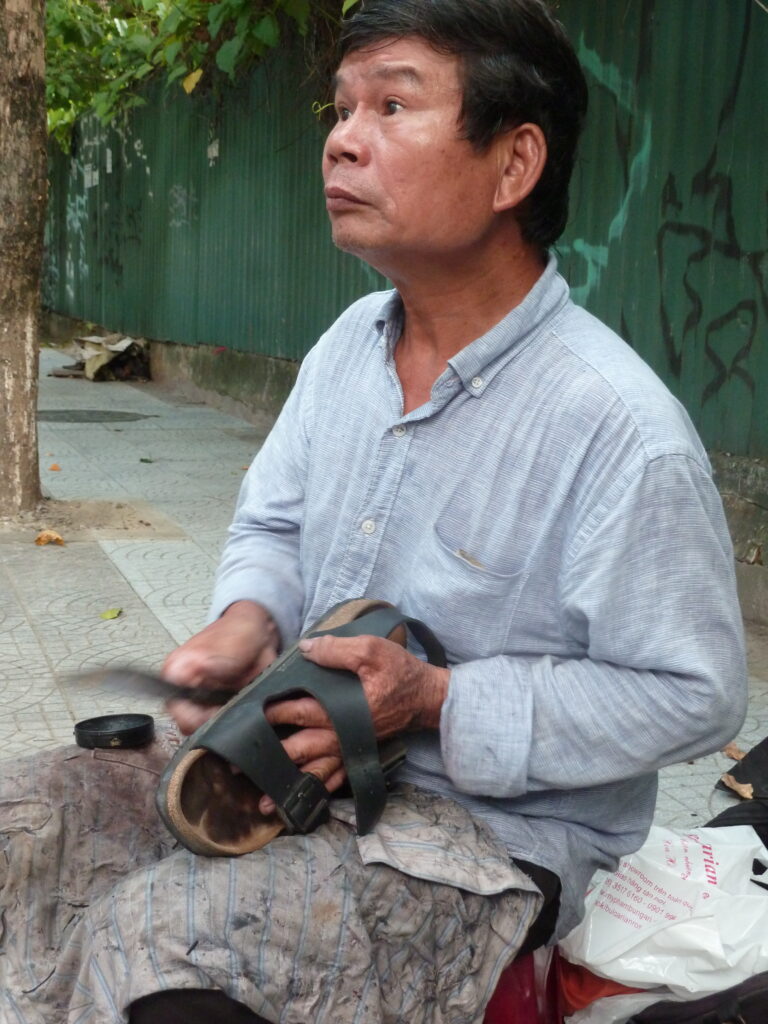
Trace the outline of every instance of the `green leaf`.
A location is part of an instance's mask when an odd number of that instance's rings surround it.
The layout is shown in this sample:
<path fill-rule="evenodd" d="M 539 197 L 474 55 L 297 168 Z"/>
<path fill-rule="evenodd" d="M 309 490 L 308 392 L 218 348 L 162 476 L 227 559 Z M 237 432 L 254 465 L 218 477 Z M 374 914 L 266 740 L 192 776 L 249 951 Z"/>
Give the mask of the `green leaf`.
<path fill-rule="evenodd" d="M 163 54 L 165 61 L 169 66 L 174 63 L 182 48 L 183 44 L 181 40 L 177 39 L 174 39 L 164 47 Z"/>
<path fill-rule="evenodd" d="M 242 49 L 243 41 L 242 37 L 234 37 L 223 44 L 218 51 L 216 55 L 216 64 L 222 71 L 232 76 L 237 62 L 237 59 Z"/>
<path fill-rule="evenodd" d="M 133 93 L 120 98 L 120 105 L 123 110 L 146 106 L 148 100 L 134 93 Z"/>
<path fill-rule="evenodd" d="M 231 7 L 228 0 L 221 0 L 223 1 L 210 7 L 208 15 L 208 28 L 212 39 L 215 39 L 218 35 L 223 23 L 231 16 Z"/>
<path fill-rule="evenodd" d="M 110 620 L 118 618 L 122 613 L 122 608 L 112 608 L 106 610 L 100 614 L 100 618 L 104 620 Z"/>
<path fill-rule="evenodd" d="M 166 84 L 170 84 L 179 78 L 188 74 L 189 70 L 185 63 L 180 63 L 170 69 L 166 80 Z"/>
<path fill-rule="evenodd" d="M 308 26 L 310 14 L 310 0 L 284 0 L 283 11 L 297 23 L 299 30 L 302 35 L 306 33 Z"/>
<path fill-rule="evenodd" d="M 131 46 L 145 56 L 151 51 L 155 44 L 154 37 L 138 32 L 130 35 L 128 39 Z"/>
<path fill-rule="evenodd" d="M 344 0 L 342 8 L 342 15 L 346 15 L 349 10 L 359 1 L 357 0 Z"/>
<path fill-rule="evenodd" d="M 277 20 L 273 14 L 269 13 L 261 18 L 254 30 L 254 35 L 265 44 L 270 47 L 278 46 L 280 33 Z"/>
<path fill-rule="evenodd" d="M 252 11 L 248 8 L 247 8 L 241 12 L 235 23 L 235 35 L 241 36 L 245 35 L 252 18 Z"/>
<path fill-rule="evenodd" d="M 199 70 L 208 78 L 216 65 L 231 78 L 245 61 L 256 61 L 291 35 L 305 34 L 314 20 L 323 25 L 337 22 L 331 11 L 350 10 L 356 0 L 184 0 L 46 0 L 46 97 L 49 131 L 64 148 L 68 148 L 73 122 L 90 111 L 106 123 L 133 106 L 143 103 L 139 91 L 157 67 L 166 68 L 166 83 L 178 81 Z"/>
<path fill-rule="evenodd" d="M 159 31 L 163 34 L 173 34 L 177 29 L 182 21 L 183 15 L 182 11 L 175 5 L 169 12 L 167 16 L 162 20 Z"/>

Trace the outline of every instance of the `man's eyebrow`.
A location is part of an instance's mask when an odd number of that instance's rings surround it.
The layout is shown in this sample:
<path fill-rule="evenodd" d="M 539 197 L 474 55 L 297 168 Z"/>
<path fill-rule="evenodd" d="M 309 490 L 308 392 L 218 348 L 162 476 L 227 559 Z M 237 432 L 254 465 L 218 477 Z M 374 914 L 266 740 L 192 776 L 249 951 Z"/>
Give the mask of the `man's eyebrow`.
<path fill-rule="evenodd" d="M 381 64 L 372 68 L 366 77 L 387 81 L 399 80 L 415 88 L 421 88 L 425 80 L 414 66 L 407 64 Z M 343 73 L 338 72 L 331 78 L 331 91 L 335 92 L 346 84 Z"/>

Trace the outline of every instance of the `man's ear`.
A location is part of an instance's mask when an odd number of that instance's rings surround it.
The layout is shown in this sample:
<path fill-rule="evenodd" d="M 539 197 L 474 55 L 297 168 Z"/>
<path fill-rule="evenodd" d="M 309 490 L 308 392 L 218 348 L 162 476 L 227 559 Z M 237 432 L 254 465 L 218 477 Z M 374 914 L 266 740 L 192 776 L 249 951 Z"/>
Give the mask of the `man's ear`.
<path fill-rule="evenodd" d="M 495 141 L 497 148 L 499 173 L 493 208 L 496 213 L 516 207 L 529 195 L 539 180 L 547 159 L 547 147 L 544 135 L 540 127 L 532 123 L 525 123 L 500 134 Z"/>

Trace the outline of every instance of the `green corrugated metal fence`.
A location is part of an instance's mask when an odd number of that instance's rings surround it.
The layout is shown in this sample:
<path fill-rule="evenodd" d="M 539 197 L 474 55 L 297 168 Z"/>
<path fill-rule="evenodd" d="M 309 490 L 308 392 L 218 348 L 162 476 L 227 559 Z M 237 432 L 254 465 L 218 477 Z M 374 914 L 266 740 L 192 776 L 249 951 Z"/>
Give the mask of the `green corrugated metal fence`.
<path fill-rule="evenodd" d="M 319 334 L 356 295 L 384 286 L 383 279 L 357 260 L 338 252 L 330 242 L 319 162 L 323 132 L 311 110 L 313 91 L 302 83 L 305 73 L 299 60 L 282 56 L 271 60 L 241 88 L 227 90 L 224 97 L 186 95 L 178 88 L 171 98 L 158 88 L 122 129 L 106 129 L 90 116 L 80 124 L 72 158 L 52 152 L 51 207 L 45 298 L 50 308 L 127 332 L 180 342 L 218 345 L 280 357 L 301 358 Z"/>
<path fill-rule="evenodd" d="M 576 298 L 629 339 L 686 404 L 709 447 L 741 454 L 768 455 L 768 128 L 765 95 L 768 13 L 755 0 L 560 0 L 559 10 L 589 75 L 592 111 L 572 194 L 573 221 L 558 251 Z M 86 119 L 73 161 L 53 156 L 47 300 L 55 310 L 148 336 L 298 358 L 352 297 L 382 284 L 376 274 L 332 249 L 321 194 L 319 163 L 322 133 L 309 109 L 314 93 L 302 84 L 301 63 L 281 55 L 256 73 L 249 84 L 220 98 L 157 94 L 119 134 Z"/>

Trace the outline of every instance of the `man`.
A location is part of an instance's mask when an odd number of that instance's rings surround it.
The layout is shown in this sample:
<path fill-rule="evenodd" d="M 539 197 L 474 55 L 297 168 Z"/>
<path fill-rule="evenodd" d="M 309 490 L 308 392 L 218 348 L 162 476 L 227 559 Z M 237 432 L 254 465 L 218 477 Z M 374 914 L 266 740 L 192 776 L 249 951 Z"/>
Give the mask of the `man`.
<path fill-rule="evenodd" d="M 335 87 L 336 122 L 324 151 L 325 194 L 335 242 L 391 278 L 396 291 L 364 297 L 343 314 L 304 361 L 295 389 L 246 478 L 216 585 L 210 625 L 169 657 L 163 671 L 175 683 L 245 685 L 332 604 L 361 595 L 388 600 L 432 627 L 448 651 L 449 669 L 434 668 L 392 642 L 371 637 L 302 641 L 305 658 L 359 674 L 379 737 L 407 733 L 410 751 L 396 792 L 373 836 L 356 838 L 345 802 L 309 837 L 278 837 L 257 853 L 227 860 L 171 854 L 154 825 L 134 859 L 143 868 L 122 881 L 115 870 L 96 881 L 100 895 L 58 942 L 59 955 L 32 995 L 14 997 L 15 1009 L 48 998 L 62 1020 L 207 1021 L 478 1022 L 502 968 L 523 950 L 556 939 L 577 923 L 590 875 L 643 843 L 654 810 L 657 767 L 715 750 L 738 731 L 746 706 L 744 652 L 728 534 L 704 452 L 684 412 L 646 366 L 611 331 L 574 305 L 548 251 L 566 223 L 568 181 L 587 100 L 582 72 L 562 31 L 540 0 L 367 0 L 345 28 Z M 336 790 L 345 778 L 335 735 L 319 705 L 306 697 L 270 708 L 270 721 L 301 726 L 284 743 L 292 759 Z M 176 700 L 170 707 L 183 732 L 193 731 L 207 716 L 197 705 Z"/>

